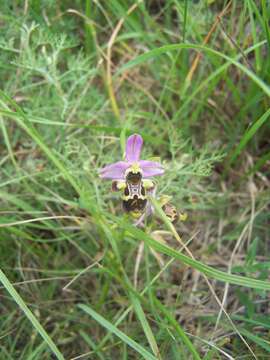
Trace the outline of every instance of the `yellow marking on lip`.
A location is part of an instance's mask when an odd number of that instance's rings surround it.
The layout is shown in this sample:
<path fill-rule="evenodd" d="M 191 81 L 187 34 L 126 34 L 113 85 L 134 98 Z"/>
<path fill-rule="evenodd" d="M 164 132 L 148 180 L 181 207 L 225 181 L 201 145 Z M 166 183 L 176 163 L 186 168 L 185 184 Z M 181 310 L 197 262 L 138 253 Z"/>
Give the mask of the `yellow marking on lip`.
<path fill-rule="evenodd" d="M 142 214 L 141 212 L 136 211 L 132 211 L 131 210 L 130 215 L 135 218 L 139 218 Z"/>

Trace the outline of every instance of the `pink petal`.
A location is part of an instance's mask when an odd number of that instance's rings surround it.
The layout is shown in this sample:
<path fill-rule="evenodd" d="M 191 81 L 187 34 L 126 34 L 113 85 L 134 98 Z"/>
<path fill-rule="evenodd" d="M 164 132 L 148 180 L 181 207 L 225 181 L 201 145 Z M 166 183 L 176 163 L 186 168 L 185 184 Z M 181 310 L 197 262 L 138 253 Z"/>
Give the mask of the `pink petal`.
<path fill-rule="evenodd" d="M 149 177 L 163 175 L 164 171 L 164 170 L 161 164 L 157 162 L 150 161 L 144 160 L 140 160 L 139 163 L 139 165 L 143 172 L 143 178 L 147 178 Z"/>
<path fill-rule="evenodd" d="M 126 146 L 125 157 L 126 161 L 131 162 L 136 162 L 139 160 L 142 147 L 143 143 L 143 140 L 141 136 L 137 134 L 133 134 L 127 139 Z"/>
<path fill-rule="evenodd" d="M 99 175 L 100 177 L 104 179 L 108 179 L 119 180 L 124 179 L 125 175 L 125 172 L 130 165 L 126 162 L 124 161 L 120 161 L 106 166 L 100 170 Z"/>

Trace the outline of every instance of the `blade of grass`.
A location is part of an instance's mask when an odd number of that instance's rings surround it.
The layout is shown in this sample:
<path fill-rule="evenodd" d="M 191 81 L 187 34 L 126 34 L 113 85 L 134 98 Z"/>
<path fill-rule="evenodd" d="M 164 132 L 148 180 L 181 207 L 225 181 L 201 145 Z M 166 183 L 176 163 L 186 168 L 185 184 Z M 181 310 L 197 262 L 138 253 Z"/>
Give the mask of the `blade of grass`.
<path fill-rule="evenodd" d="M 73 123 L 69 123 L 57 121 L 54 121 L 39 117 L 34 117 L 30 115 L 27 115 L 28 119 L 31 123 L 35 123 L 44 125 L 55 126 L 67 127 L 78 128 L 88 129 L 92 131 L 101 132 L 107 134 L 113 134 L 118 136 L 122 134 L 123 128 L 119 127 L 106 126 L 100 125 L 101 126 L 88 124 Z M 158 139 L 155 137 L 148 135 L 146 132 L 140 131 L 140 133 L 146 141 L 155 144 L 159 144 L 163 143 L 162 139 Z M 23 117 L 18 113 L 12 111 L 8 111 L 0 108 L 0 114 L 5 115 L 5 116 L 15 120 L 19 117 L 23 119 Z M 127 135 L 132 135 L 135 131 L 130 129 L 126 128 L 125 127 L 125 131 Z"/>
<path fill-rule="evenodd" d="M 138 299 L 138 298 L 135 297 L 131 295 L 130 297 L 135 311 L 138 317 L 143 329 L 150 346 L 153 352 L 158 359 L 161 359 L 159 350 L 154 336 L 150 326 L 147 320 L 141 305 Z"/>
<path fill-rule="evenodd" d="M 235 161 L 247 144 L 253 137 L 259 129 L 267 120 L 270 114 L 270 109 L 268 109 L 258 120 L 254 122 L 252 126 L 245 132 L 236 148 L 233 152 L 229 159 L 228 163 L 231 164 Z"/>
<path fill-rule="evenodd" d="M 136 57 L 132 60 L 131 60 L 126 63 L 117 71 L 116 75 L 118 75 L 124 71 L 133 67 L 141 64 L 149 60 L 157 57 L 163 54 L 173 51 L 181 49 L 191 49 L 203 51 L 210 54 L 217 56 L 226 60 L 230 63 L 234 65 L 239 69 L 245 74 L 264 91 L 266 95 L 270 97 L 270 87 L 259 78 L 259 77 L 246 67 L 234 59 L 218 51 L 202 45 L 182 43 L 177 44 L 167 45 L 149 51 Z"/>
<path fill-rule="evenodd" d="M 97 349 L 97 345 L 94 342 L 90 337 L 88 334 L 87 334 L 82 330 L 79 331 L 79 332 L 82 337 L 89 346 L 89 347 L 93 349 L 93 353 L 101 360 L 105 360 L 104 356 L 103 356 L 102 352 Z"/>
<path fill-rule="evenodd" d="M 2 129 L 3 136 L 9 156 L 15 168 L 18 169 L 18 168 L 13 152 L 12 148 L 8 134 L 6 127 L 3 120 L 1 116 L 0 117 L 0 126 Z"/>
<path fill-rule="evenodd" d="M 51 338 L 28 307 L 27 306 L 21 297 L 15 289 L 11 283 L 1 269 L 0 270 L 0 280 L 1 282 L 12 298 L 18 305 L 32 324 L 33 326 L 40 335 L 42 337 L 58 360 L 64 360 L 64 358 L 62 354 L 57 347 Z"/>
<path fill-rule="evenodd" d="M 269 341 L 264 340 L 261 336 L 254 335 L 254 333 L 252 333 L 246 329 L 240 329 L 241 334 L 242 334 L 251 340 L 259 346 L 266 350 L 269 354 L 270 352 L 270 346 Z"/>
<path fill-rule="evenodd" d="M 188 1 L 186 0 L 184 2 L 184 12 L 183 27 L 183 32 L 182 39 L 183 43 L 185 43 L 186 31 L 187 17 Z"/>
<path fill-rule="evenodd" d="M 138 353 L 143 356 L 144 359 L 149 360 L 156 360 L 158 359 L 154 356 L 148 351 L 143 347 L 128 336 L 108 321 L 102 316 L 96 312 L 91 308 L 90 307 L 83 304 L 79 304 L 78 307 L 89 315 L 95 320 L 102 326 L 112 333 L 118 337 L 125 343 L 132 348 Z"/>
<path fill-rule="evenodd" d="M 201 358 L 199 354 L 186 334 L 179 324 L 167 309 L 162 304 L 158 299 L 154 297 L 153 299 L 155 304 L 163 314 L 166 318 L 168 322 L 175 330 L 182 340 L 183 342 L 189 350 L 195 360 L 201 360 Z"/>
<path fill-rule="evenodd" d="M 247 0 L 248 7 L 250 20 L 252 37 L 253 37 L 253 42 L 256 43 L 257 41 L 257 25 L 254 18 L 253 13 L 252 2 L 251 0 Z M 259 72 L 261 69 L 261 58 L 260 54 L 259 49 L 255 49 L 255 60 L 256 70 Z M 256 6 L 253 2 L 253 6 L 255 6 L 256 8 Z"/>
<path fill-rule="evenodd" d="M 268 0 L 261 0 L 262 5 L 263 19 L 264 26 L 267 39 L 268 45 L 268 52 L 269 54 L 270 46 L 270 34 L 269 21 L 267 13 L 267 5 L 266 1 Z"/>
<path fill-rule="evenodd" d="M 85 45 L 87 53 L 91 55 L 92 53 L 96 51 L 96 44 L 95 40 L 96 36 L 95 31 L 94 24 L 91 20 L 91 16 L 93 11 L 93 9 L 91 9 L 91 2 L 90 0 L 86 0 L 85 5 L 85 15 L 89 20 L 90 21 L 85 21 Z M 92 5 L 93 7 L 93 3 L 92 1 Z"/>
<path fill-rule="evenodd" d="M 261 318 L 254 316 L 254 318 L 247 318 L 243 316 L 239 315 L 233 315 L 232 318 L 236 320 L 245 322 L 252 325 L 257 326 L 263 327 L 270 330 L 270 322 L 266 319 L 262 317 L 263 318 Z"/>
<path fill-rule="evenodd" d="M 223 72 L 231 65 L 231 63 L 227 61 L 226 63 L 222 65 L 210 74 L 207 78 L 202 81 L 198 85 L 194 90 L 191 95 L 187 96 L 182 105 L 180 106 L 178 111 L 174 114 L 174 118 L 177 119 L 179 118 L 179 113 L 180 115 L 183 111 L 196 96 L 199 92 L 207 86 L 209 87 L 209 83 L 216 78 Z M 253 51 L 258 47 L 264 46 L 263 45 L 267 42 L 265 41 L 258 43 L 245 50 L 244 53 L 246 55 Z M 242 58 L 242 54 L 240 54 L 234 59 L 238 61 Z M 215 85 L 214 89 L 217 86 Z"/>
<path fill-rule="evenodd" d="M 35 360 L 39 358 L 41 358 L 41 353 L 45 350 L 46 346 L 47 346 L 45 342 L 43 342 L 33 351 L 31 351 L 31 353 L 27 358 L 26 360 Z"/>
<path fill-rule="evenodd" d="M 255 173 L 255 172 L 259 171 L 262 166 L 268 161 L 270 160 L 270 152 L 269 152 L 265 154 L 261 156 L 261 157 L 250 170 L 247 174 L 247 176 L 248 176 Z"/>

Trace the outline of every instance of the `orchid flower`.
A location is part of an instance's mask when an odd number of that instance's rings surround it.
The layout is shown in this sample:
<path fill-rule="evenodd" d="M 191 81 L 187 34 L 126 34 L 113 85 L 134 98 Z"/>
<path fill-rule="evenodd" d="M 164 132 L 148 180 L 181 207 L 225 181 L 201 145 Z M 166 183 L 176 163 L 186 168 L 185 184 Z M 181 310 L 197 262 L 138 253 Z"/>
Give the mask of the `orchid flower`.
<path fill-rule="evenodd" d="M 142 172 L 142 178 L 150 178 L 154 176 L 158 176 L 163 174 L 164 170 L 162 166 L 159 162 L 155 162 L 146 160 L 141 160 L 140 156 L 143 144 L 143 140 L 141 136 L 137 134 L 133 134 L 127 139 L 125 151 L 125 161 L 119 161 L 106 166 L 100 170 L 100 174 L 99 174 L 102 179 L 124 180 L 127 169 L 135 166 L 140 168 Z"/>

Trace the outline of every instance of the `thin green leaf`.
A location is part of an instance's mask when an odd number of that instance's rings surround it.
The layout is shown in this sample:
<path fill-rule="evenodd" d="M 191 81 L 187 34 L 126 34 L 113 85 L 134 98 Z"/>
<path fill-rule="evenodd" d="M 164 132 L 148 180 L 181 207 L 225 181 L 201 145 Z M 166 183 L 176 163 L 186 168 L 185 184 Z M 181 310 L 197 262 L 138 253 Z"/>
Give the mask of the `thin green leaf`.
<path fill-rule="evenodd" d="M 105 328 L 110 332 L 114 334 L 118 337 L 125 343 L 136 351 L 143 356 L 144 359 L 151 360 L 156 360 L 158 359 L 154 356 L 148 351 L 143 347 L 128 336 L 99 314 L 91 308 L 90 307 L 83 304 L 78 304 L 79 308 L 85 312 L 98 322 L 99 324 Z"/>
<path fill-rule="evenodd" d="M 106 360 L 105 359 L 103 355 L 101 350 L 100 352 L 98 349 L 98 346 L 100 346 L 100 342 L 99 345 L 96 345 L 94 341 L 91 339 L 89 335 L 82 330 L 79 331 L 79 332 L 82 337 L 88 345 L 89 347 L 93 349 L 93 353 L 100 359 L 102 360 Z"/>
<path fill-rule="evenodd" d="M 245 316 L 236 315 L 232 315 L 232 319 L 242 321 L 252 325 L 257 326 L 263 327 L 270 330 L 270 318 L 269 321 L 267 317 L 265 318 L 261 316 L 261 317 L 254 315 L 254 317 L 252 319 L 244 317 Z"/>
<path fill-rule="evenodd" d="M 42 342 L 33 352 L 32 350 L 29 356 L 28 356 L 26 360 L 36 360 L 41 358 L 41 353 L 43 352 L 47 345 L 45 342 Z"/>
<path fill-rule="evenodd" d="M 252 0 L 247 0 L 248 7 L 249 11 L 250 22 L 251 26 L 251 31 L 254 43 L 258 42 L 257 41 L 258 32 L 257 29 L 257 24 L 254 19 L 253 10 L 254 12 L 254 5 L 256 10 L 256 5 L 254 4 Z M 255 49 L 255 57 L 256 61 L 255 62 L 256 66 L 256 70 L 259 71 L 261 70 L 261 58 L 260 54 L 259 49 Z"/>
<path fill-rule="evenodd" d="M 154 302 L 155 304 L 165 316 L 170 324 L 174 327 L 175 330 L 181 338 L 183 342 L 187 347 L 193 356 L 194 360 L 201 360 L 201 358 L 199 354 L 186 334 L 180 325 L 166 308 L 166 307 L 162 305 L 162 304 L 158 299 L 154 298 Z"/>
<path fill-rule="evenodd" d="M 183 36 L 182 34 L 183 44 L 185 41 L 186 36 L 186 32 L 187 16 L 188 2 L 189 1 L 185 0 L 184 5 L 184 13 L 183 28 Z"/>
<path fill-rule="evenodd" d="M 254 335 L 254 334 L 245 329 L 240 329 L 240 333 L 242 334 L 254 342 L 259 346 L 264 349 L 269 353 L 270 353 L 270 346 L 269 342 L 265 341 L 261 336 Z"/>
<path fill-rule="evenodd" d="M 178 118 L 181 113 L 190 103 L 197 95 L 201 90 L 208 87 L 210 82 L 216 78 L 223 72 L 225 72 L 231 64 L 231 63 L 227 61 L 222 65 L 218 68 L 210 73 L 208 77 L 203 80 L 197 85 L 192 93 L 186 98 L 181 106 L 180 106 L 178 111 L 174 114 L 174 118 Z M 244 51 L 244 54 L 247 55 L 251 52 L 267 43 L 265 42 L 267 41 L 263 41 L 256 44 L 255 44 Z M 234 58 L 236 61 L 240 60 L 243 56 L 244 55 L 240 54 Z"/>
<path fill-rule="evenodd" d="M 27 116 L 29 123 L 35 123 L 43 125 L 53 126 L 77 128 L 88 129 L 94 132 L 99 132 L 107 134 L 112 134 L 120 136 L 124 128 L 118 127 L 107 126 L 99 125 L 85 124 L 77 123 L 73 123 L 69 122 L 69 123 L 58 121 L 49 120 L 45 118 L 35 116 L 35 117 L 27 114 L 23 116 L 20 113 L 0 108 L 0 114 L 12 119 L 17 120 L 18 117 L 23 120 L 25 116 Z M 144 131 L 140 131 L 140 133 L 146 141 L 155 144 L 161 144 L 165 142 L 161 139 L 151 136 Z M 125 128 L 126 135 L 132 135 L 135 131 L 130 129 Z"/>
<path fill-rule="evenodd" d="M 229 160 L 229 163 L 233 163 L 240 154 L 247 144 L 253 137 L 255 134 L 259 129 L 266 121 L 268 118 L 270 114 L 270 108 L 256 121 L 255 121 L 253 125 L 245 132 L 238 145 L 232 154 Z"/>
<path fill-rule="evenodd" d="M 247 176 L 251 174 L 255 173 L 261 169 L 261 167 L 265 165 L 268 160 L 269 162 L 270 158 L 270 152 L 267 152 L 267 153 L 261 156 L 260 158 L 250 170 L 247 174 Z"/>
<path fill-rule="evenodd" d="M 270 32 L 268 20 L 267 11 L 267 5 L 266 1 L 268 0 L 263 0 L 261 1 L 262 3 L 263 21 L 265 31 L 267 39 L 268 45 L 268 53 L 269 55 L 270 45 Z"/>
<path fill-rule="evenodd" d="M 64 360 L 64 358 L 62 354 L 57 347 L 51 338 L 28 307 L 8 279 L 1 269 L 0 270 L 0 280 L 3 285 L 8 292 L 24 313 L 28 319 L 29 319 L 33 326 L 36 330 L 41 336 L 42 337 L 58 360 Z"/>
<path fill-rule="evenodd" d="M 91 20 L 92 16 L 94 3 L 89 0 L 86 0 L 85 5 L 85 15 L 89 21 L 85 21 L 85 45 L 87 53 L 90 54 L 94 53 L 96 50 L 96 35 L 94 25 L 94 21 Z"/>
<path fill-rule="evenodd" d="M 218 51 L 202 45 L 192 44 L 185 44 L 181 43 L 177 44 L 167 45 L 154 49 L 136 57 L 135 59 L 129 61 L 120 68 L 117 73 L 118 75 L 124 71 L 138 65 L 143 63 L 151 59 L 167 53 L 173 51 L 181 49 L 189 49 L 200 50 L 219 57 L 224 59 L 238 68 L 250 78 L 255 83 L 270 97 L 270 87 L 259 78 L 259 77 L 246 67 L 234 59 Z"/>
<path fill-rule="evenodd" d="M 153 352 L 157 358 L 160 358 L 160 355 L 158 347 L 154 336 L 150 326 L 147 320 L 141 305 L 139 301 L 136 297 L 132 296 L 131 297 L 131 298 L 133 305 L 135 311 L 140 321 L 145 334 Z"/>

